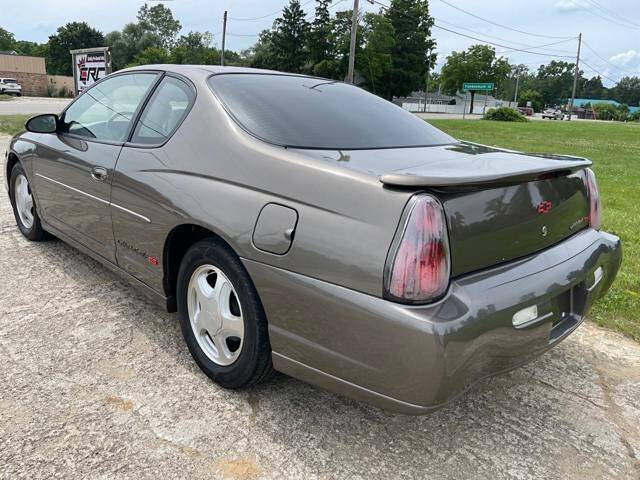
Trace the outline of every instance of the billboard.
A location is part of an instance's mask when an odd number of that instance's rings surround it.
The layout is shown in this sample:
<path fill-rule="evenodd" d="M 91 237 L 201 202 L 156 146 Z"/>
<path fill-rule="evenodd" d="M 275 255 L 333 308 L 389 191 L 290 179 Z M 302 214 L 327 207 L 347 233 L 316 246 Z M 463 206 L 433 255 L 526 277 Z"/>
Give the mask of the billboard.
<path fill-rule="evenodd" d="M 96 82 L 103 78 L 111 72 L 111 64 L 110 53 L 107 47 L 94 48 L 77 50 L 71 50 L 74 81 L 76 95 L 81 93 Z"/>

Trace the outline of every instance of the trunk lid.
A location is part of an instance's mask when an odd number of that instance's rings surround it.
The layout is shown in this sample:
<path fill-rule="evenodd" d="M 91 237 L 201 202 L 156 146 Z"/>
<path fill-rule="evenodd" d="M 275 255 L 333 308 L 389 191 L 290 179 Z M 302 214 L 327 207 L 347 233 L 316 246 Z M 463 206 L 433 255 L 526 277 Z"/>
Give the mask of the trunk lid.
<path fill-rule="evenodd" d="M 459 275 L 516 259 L 550 247 L 588 226 L 589 205 L 587 189 L 582 169 L 592 164 L 588 160 L 576 157 L 525 154 L 473 144 L 464 143 L 447 149 L 463 154 L 394 171 L 381 176 L 382 183 L 402 187 L 424 187 L 435 192 L 443 203 L 448 224 L 453 276 Z"/>
<path fill-rule="evenodd" d="M 505 185 L 464 192 L 442 192 L 438 195 L 443 203 L 448 224 L 452 263 L 452 277 L 522 257 L 554 245 L 588 226 L 589 205 L 587 189 L 582 172 L 552 174 L 543 179 L 512 185 Z"/>

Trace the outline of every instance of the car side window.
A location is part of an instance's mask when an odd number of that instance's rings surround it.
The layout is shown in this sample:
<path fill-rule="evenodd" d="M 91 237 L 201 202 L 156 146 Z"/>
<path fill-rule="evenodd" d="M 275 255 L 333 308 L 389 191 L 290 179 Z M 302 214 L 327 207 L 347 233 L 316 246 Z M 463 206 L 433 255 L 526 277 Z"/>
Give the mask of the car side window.
<path fill-rule="evenodd" d="M 104 141 L 124 142 L 136 110 L 145 97 L 159 75 L 152 72 L 120 75 L 106 79 L 83 93 L 66 111 L 62 120 L 62 132 Z"/>
<path fill-rule="evenodd" d="M 188 112 L 191 103 L 195 95 L 192 88 L 184 82 L 176 78 L 167 76 L 162 81 L 153 94 L 149 102 L 146 106 L 135 129 L 131 142 L 136 144 L 157 145 L 164 143 L 173 133 L 180 124 Z"/>

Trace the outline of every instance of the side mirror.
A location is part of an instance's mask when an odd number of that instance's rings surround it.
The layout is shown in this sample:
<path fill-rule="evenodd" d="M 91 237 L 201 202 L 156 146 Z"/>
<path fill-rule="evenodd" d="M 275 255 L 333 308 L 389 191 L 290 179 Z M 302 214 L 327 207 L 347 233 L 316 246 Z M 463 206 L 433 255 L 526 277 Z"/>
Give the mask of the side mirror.
<path fill-rule="evenodd" d="M 46 134 L 51 133 L 57 133 L 58 116 L 54 114 L 44 114 L 33 117 L 26 122 L 25 127 L 27 131 L 35 133 L 42 133 Z"/>

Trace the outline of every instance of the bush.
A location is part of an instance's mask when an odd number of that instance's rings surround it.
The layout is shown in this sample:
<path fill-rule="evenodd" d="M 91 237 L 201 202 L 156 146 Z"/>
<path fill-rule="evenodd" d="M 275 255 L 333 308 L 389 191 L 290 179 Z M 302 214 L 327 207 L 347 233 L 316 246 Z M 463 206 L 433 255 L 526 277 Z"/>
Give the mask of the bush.
<path fill-rule="evenodd" d="M 484 120 L 504 121 L 517 122 L 528 122 L 528 119 L 518 111 L 512 108 L 508 107 L 501 107 L 499 108 L 493 108 L 488 110 L 484 116 Z"/>
<path fill-rule="evenodd" d="M 66 86 L 62 86 L 59 91 L 58 94 L 59 97 L 64 98 L 69 98 L 73 97 L 73 92 L 69 90 Z"/>

